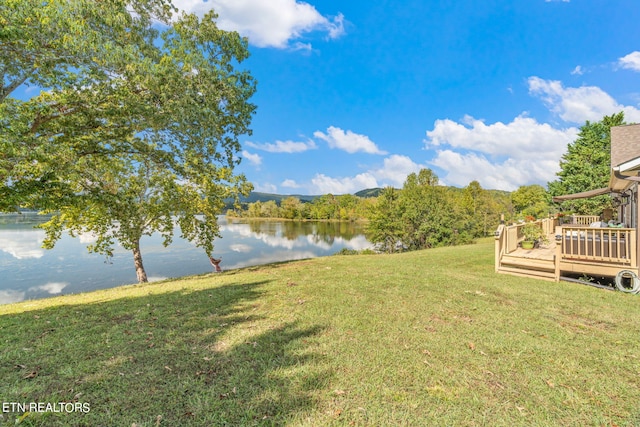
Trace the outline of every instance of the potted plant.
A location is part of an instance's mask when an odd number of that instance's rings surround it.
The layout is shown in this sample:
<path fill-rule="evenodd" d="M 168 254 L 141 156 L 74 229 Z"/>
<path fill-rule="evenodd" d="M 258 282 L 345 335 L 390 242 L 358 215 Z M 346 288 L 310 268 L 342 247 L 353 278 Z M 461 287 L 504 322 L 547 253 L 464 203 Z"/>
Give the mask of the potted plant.
<path fill-rule="evenodd" d="M 531 249 L 535 247 L 536 243 L 542 242 L 543 243 L 548 243 L 548 239 L 543 230 L 538 223 L 530 222 L 525 224 L 522 228 L 522 232 L 524 239 L 521 245 L 523 249 Z"/>
<path fill-rule="evenodd" d="M 559 225 L 563 225 L 565 216 L 565 213 L 561 212 L 559 212 L 556 214 L 557 220 L 558 218 L 558 223 Z"/>

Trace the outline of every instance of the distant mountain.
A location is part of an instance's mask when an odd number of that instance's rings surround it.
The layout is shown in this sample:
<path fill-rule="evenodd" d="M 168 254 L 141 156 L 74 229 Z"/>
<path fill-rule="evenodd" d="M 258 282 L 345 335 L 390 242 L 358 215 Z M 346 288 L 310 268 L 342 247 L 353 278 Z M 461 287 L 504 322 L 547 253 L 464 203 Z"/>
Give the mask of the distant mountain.
<path fill-rule="evenodd" d="M 383 188 L 373 188 L 369 189 L 365 189 L 355 193 L 354 195 L 363 198 L 367 198 L 378 197 L 380 194 L 382 192 Z"/>
<path fill-rule="evenodd" d="M 252 192 L 246 197 L 241 197 L 240 200 L 241 204 L 245 205 L 249 203 L 273 201 L 280 204 L 282 200 L 291 197 L 295 197 L 303 202 L 312 202 L 317 198 L 321 197 L 321 195 L 312 195 L 290 194 L 287 195 L 261 192 Z M 369 198 L 378 197 L 384 188 L 370 188 L 353 193 L 355 196 L 363 198 Z M 491 194 L 495 196 L 503 196 L 511 194 L 507 191 L 495 190 L 486 190 Z M 448 187 L 456 191 L 463 191 L 463 189 L 456 187 Z M 230 208 L 233 202 L 229 201 L 229 206 Z"/>
<path fill-rule="evenodd" d="M 290 197 L 294 197 L 303 202 L 311 202 L 315 199 L 322 196 L 320 195 L 310 195 L 292 194 L 286 195 L 258 192 L 251 192 L 249 196 L 241 198 L 241 203 L 253 203 L 259 201 L 264 202 L 273 200 L 279 204 L 284 199 Z M 373 188 L 360 191 L 353 195 L 364 198 L 377 197 L 382 190 L 381 188 Z"/>
<path fill-rule="evenodd" d="M 252 192 L 246 197 L 241 197 L 241 203 L 250 203 L 271 201 L 272 200 L 280 204 L 281 201 L 289 197 L 295 197 L 304 202 L 311 202 L 316 198 L 321 197 L 316 195 L 284 195 L 268 193 L 258 192 Z"/>

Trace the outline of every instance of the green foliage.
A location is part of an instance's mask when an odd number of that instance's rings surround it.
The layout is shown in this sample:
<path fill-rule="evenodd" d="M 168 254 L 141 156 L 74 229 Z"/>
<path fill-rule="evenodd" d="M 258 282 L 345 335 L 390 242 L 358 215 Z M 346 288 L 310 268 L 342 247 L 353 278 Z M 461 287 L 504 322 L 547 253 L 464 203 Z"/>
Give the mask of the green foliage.
<path fill-rule="evenodd" d="M 375 208 L 371 211 L 367 228 L 367 236 L 370 241 L 377 245 L 378 250 L 388 253 L 391 253 L 402 249 L 402 241 L 404 225 L 402 218 L 402 207 L 400 203 L 400 191 L 391 187 L 385 187 L 378 198 Z"/>
<path fill-rule="evenodd" d="M 356 195 L 290 196 L 269 195 L 273 198 L 248 203 L 244 211 L 233 210 L 228 215 L 258 218 L 269 216 L 297 220 L 318 220 L 367 221 L 367 235 L 372 242 L 376 243 L 380 251 L 389 253 L 402 250 L 464 243 L 476 238 L 491 235 L 504 213 L 508 219 L 515 217 L 509 191 L 484 190 L 476 180 L 464 188 L 438 186 L 438 177 L 432 171 L 426 170 L 408 177 L 404 188 L 400 190 L 389 187 L 382 189 L 376 198 L 364 198 Z M 263 209 L 263 205 L 269 201 L 280 202 L 279 209 Z M 371 194 L 379 192 L 375 191 L 364 191 L 356 194 Z M 298 197 L 313 201 L 307 203 Z"/>
<path fill-rule="evenodd" d="M 302 218 L 303 208 L 303 203 L 296 197 L 291 196 L 282 200 L 280 208 L 282 218 L 289 219 L 298 219 Z"/>
<path fill-rule="evenodd" d="M 540 224 L 535 222 L 527 222 L 522 228 L 522 232 L 525 241 L 530 242 L 534 242 L 539 241 L 543 243 L 548 243 L 548 238 L 544 232 Z"/>
<path fill-rule="evenodd" d="M 348 255 L 373 255 L 377 254 L 376 252 L 370 249 L 356 250 L 357 249 L 342 248 L 342 249 L 334 254 L 335 255 L 339 256 Z"/>
<path fill-rule="evenodd" d="M 607 187 L 610 177 L 610 154 L 611 146 L 610 131 L 611 127 L 625 124 L 624 119 L 624 113 L 621 112 L 610 116 L 605 116 L 601 121 L 593 123 L 587 121 L 585 125 L 581 127 L 577 139 L 568 146 L 567 152 L 563 155 L 560 165 L 561 170 L 557 173 L 558 179 L 548 184 L 549 193 L 554 196 L 577 193 L 600 188 Z M 607 196 L 601 196 L 590 198 L 565 201 L 561 205 L 562 210 L 585 215 L 600 215 L 604 209 L 611 207 L 611 199 Z"/>
<path fill-rule="evenodd" d="M 499 191 L 489 191 L 484 189 L 480 186 L 479 182 L 474 180 L 460 192 L 455 192 L 452 200 L 462 213 L 466 225 L 462 228 L 466 228 L 472 237 L 476 237 L 487 236 L 493 232 L 497 224 L 499 224 L 501 214 L 507 214 L 512 210 L 512 206 L 508 197 L 508 193 Z"/>
<path fill-rule="evenodd" d="M 141 282 L 145 279 L 139 247 L 139 237 L 159 230 L 169 244 L 176 224 L 183 235 L 211 254 L 214 239 L 218 234 L 216 216 L 224 208 L 224 200 L 248 193 L 251 187 L 242 175 L 233 175 L 240 149 L 238 136 L 250 132 L 248 126 L 255 109 L 248 101 L 255 91 L 255 83 L 249 74 L 237 67 L 248 55 L 247 42 L 236 33 L 218 30 L 213 12 L 199 19 L 194 15 L 174 15 L 170 1 L 160 0 L 94 2 L 82 0 L 41 2 L 8 0 L 0 8 L 0 67 L 4 76 L 0 104 L 0 211 L 33 208 L 56 214 L 46 225 L 48 246 L 53 245 L 63 231 L 95 233 L 99 240 L 90 249 L 109 254 L 116 240 L 133 252 Z M 32 98 L 23 101 L 10 96 L 21 84 L 41 88 Z"/>
<path fill-rule="evenodd" d="M 438 185 L 438 178 L 430 169 L 423 169 L 417 174 L 413 173 L 408 176 L 401 191 L 390 189 L 383 190 L 376 206 L 371 212 L 368 230 L 369 239 L 383 252 L 391 252 L 403 249 L 412 250 L 471 242 L 473 235 L 473 230 L 462 206 L 455 202 L 456 198 L 451 189 Z"/>
<path fill-rule="evenodd" d="M 234 211 L 232 215 L 251 218 L 281 218 L 295 220 L 331 220 L 354 221 L 363 219 L 372 203 L 371 199 L 365 199 L 349 194 L 337 196 L 330 194 L 313 198 L 313 202 L 305 202 L 294 196 L 283 197 L 279 195 L 280 205 L 273 199 L 248 203 L 246 209 L 242 211 Z"/>
<path fill-rule="evenodd" d="M 545 189 L 539 185 L 529 185 L 527 186 L 521 186 L 511 194 L 511 200 L 514 208 L 520 216 L 531 216 L 535 218 L 540 218 L 548 215 L 550 208 L 548 202 L 549 198 Z"/>
<path fill-rule="evenodd" d="M 383 188 L 369 188 L 371 189 L 367 189 L 356 192 L 355 195 L 359 197 L 366 198 L 377 197 L 380 195 L 383 190 Z"/>

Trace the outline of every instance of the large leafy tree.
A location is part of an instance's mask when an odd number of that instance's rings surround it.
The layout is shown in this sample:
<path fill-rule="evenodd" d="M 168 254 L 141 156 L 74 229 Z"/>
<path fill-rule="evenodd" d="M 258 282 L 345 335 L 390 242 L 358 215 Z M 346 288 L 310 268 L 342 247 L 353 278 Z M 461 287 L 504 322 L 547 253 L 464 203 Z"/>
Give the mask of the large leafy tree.
<path fill-rule="evenodd" d="M 400 202 L 403 206 L 403 220 L 404 224 L 403 243 L 411 250 L 458 244 L 468 242 L 469 240 L 460 206 L 455 204 L 448 188 L 438 185 L 439 180 L 436 174 L 429 169 L 421 169 L 418 174 L 413 173 L 408 176 L 403 186 Z"/>
<path fill-rule="evenodd" d="M 535 218 L 542 218 L 549 214 L 549 208 L 547 191 L 540 185 L 535 184 L 533 185 L 521 186 L 511 194 L 511 198 L 512 204 L 517 213 L 523 216 L 531 216 Z"/>
<path fill-rule="evenodd" d="M 390 252 L 404 248 L 412 250 L 464 243 L 470 242 L 469 227 L 460 204 L 455 204 L 453 196 L 448 188 L 438 185 L 438 177 L 429 169 L 423 169 L 416 173 L 409 174 L 401 190 L 389 188 L 385 189 L 378 198 L 377 206 L 371 211 L 368 232 L 370 240 L 378 245 L 380 249 L 386 252 Z"/>
<path fill-rule="evenodd" d="M 610 176 L 610 150 L 611 144 L 610 127 L 624 125 L 624 113 L 622 112 L 609 116 L 605 116 L 601 121 L 592 123 L 588 121 L 581 127 L 577 139 L 568 145 L 567 152 L 563 155 L 560 165 L 561 170 L 557 173 L 558 179 L 548 184 L 549 193 L 554 196 L 577 193 L 600 188 L 607 187 Z M 597 215 L 602 213 L 603 209 L 610 207 L 611 200 L 607 195 L 585 199 L 568 200 L 562 203 L 562 209 L 580 214 L 590 214 Z"/>
<path fill-rule="evenodd" d="M 375 244 L 380 251 L 387 253 L 392 253 L 401 249 L 403 234 L 402 207 L 399 202 L 400 191 L 391 187 L 385 187 L 378 197 L 376 205 L 369 213 L 369 222 L 367 226 L 367 236 L 370 241 Z"/>
<path fill-rule="evenodd" d="M 453 202 L 459 204 L 461 209 L 466 226 L 464 227 L 472 237 L 486 237 L 491 229 L 492 232 L 495 226 L 499 221 L 500 214 L 505 212 L 507 208 L 501 205 L 499 198 L 488 191 L 482 188 L 479 182 L 475 180 L 472 181 L 464 188 L 459 196 L 453 199 Z"/>
<path fill-rule="evenodd" d="M 139 244 L 141 237 L 159 230 L 169 244 L 177 223 L 183 236 L 193 241 L 210 254 L 219 229 L 215 217 L 223 210 L 223 200 L 248 193 L 250 186 L 242 175 L 234 175 L 234 168 L 239 162 L 239 135 L 250 133 L 248 128 L 255 106 L 248 101 L 255 91 L 255 81 L 238 66 L 248 56 L 247 43 L 238 34 L 217 29 L 213 11 L 199 20 L 195 15 L 177 14 L 168 0 L 110 1 L 69 0 L 41 2 L 34 0 L 7 0 L 0 5 L 0 72 L 3 78 L 0 94 L 0 211 L 34 208 L 54 215 L 45 226 L 48 247 L 53 245 L 65 229 L 72 233 L 91 232 L 98 237 L 91 249 L 109 255 L 116 240 L 133 252 L 139 282 L 146 280 Z"/>

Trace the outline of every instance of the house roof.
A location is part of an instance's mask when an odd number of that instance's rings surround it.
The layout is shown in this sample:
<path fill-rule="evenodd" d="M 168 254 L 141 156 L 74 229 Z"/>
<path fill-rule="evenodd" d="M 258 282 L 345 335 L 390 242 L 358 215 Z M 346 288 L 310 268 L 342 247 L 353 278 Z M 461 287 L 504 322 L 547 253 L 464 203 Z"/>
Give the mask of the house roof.
<path fill-rule="evenodd" d="M 624 177 L 636 177 L 640 171 L 640 124 L 627 125 L 611 127 L 611 176 L 609 184 L 609 188 L 613 191 L 623 191 L 634 183 Z"/>
<path fill-rule="evenodd" d="M 617 168 L 622 172 L 634 170 L 640 170 L 640 124 L 632 124 L 634 125 L 617 126 L 611 127 L 611 168 Z"/>

